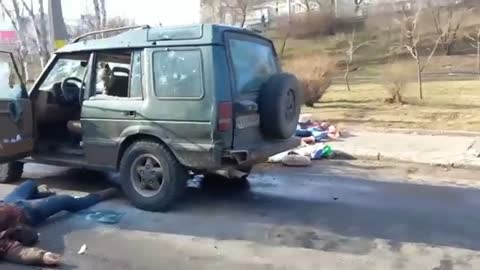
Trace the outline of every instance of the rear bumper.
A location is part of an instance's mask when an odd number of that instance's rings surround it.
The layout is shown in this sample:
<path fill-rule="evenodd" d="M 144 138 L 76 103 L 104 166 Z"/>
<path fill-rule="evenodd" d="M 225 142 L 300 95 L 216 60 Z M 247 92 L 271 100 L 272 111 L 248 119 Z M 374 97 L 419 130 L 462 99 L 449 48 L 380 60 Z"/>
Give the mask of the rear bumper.
<path fill-rule="evenodd" d="M 285 140 L 281 140 L 264 142 L 248 150 L 232 150 L 227 152 L 227 156 L 235 158 L 238 163 L 238 165 L 243 167 L 252 165 L 266 161 L 270 157 L 277 154 L 290 150 L 299 146 L 301 142 L 300 138 L 294 137 Z"/>

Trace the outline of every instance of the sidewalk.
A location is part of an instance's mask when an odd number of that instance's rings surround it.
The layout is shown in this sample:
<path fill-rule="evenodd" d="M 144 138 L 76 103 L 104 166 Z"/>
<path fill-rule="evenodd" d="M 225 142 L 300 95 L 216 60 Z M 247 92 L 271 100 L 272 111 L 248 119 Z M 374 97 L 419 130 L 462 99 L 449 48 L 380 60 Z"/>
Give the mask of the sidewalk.
<path fill-rule="evenodd" d="M 469 168 L 476 168 L 480 169 L 480 158 L 476 158 L 471 154 L 467 153 L 468 148 L 472 145 L 476 138 L 469 136 L 423 135 L 393 133 L 363 132 L 353 131 L 348 134 L 349 136 L 338 141 L 333 141 L 328 143 L 334 150 L 343 152 L 357 158 L 376 159 L 394 160 L 435 165 L 451 166 Z"/>

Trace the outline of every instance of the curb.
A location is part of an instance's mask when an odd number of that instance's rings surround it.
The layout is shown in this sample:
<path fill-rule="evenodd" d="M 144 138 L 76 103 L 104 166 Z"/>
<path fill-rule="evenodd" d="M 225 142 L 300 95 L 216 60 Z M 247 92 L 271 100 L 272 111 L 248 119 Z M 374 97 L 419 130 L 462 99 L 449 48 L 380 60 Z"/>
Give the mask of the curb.
<path fill-rule="evenodd" d="M 460 162 L 427 162 L 415 160 L 398 158 L 391 157 L 385 156 L 380 153 L 375 154 L 377 155 L 356 154 L 352 154 L 339 150 L 334 150 L 335 155 L 330 159 L 337 160 L 364 160 L 387 161 L 395 161 L 418 164 L 427 165 L 438 167 L 453 168 L 465 169 L 474 170 L 480 170 L 480 165 L 462 163 Z"/>

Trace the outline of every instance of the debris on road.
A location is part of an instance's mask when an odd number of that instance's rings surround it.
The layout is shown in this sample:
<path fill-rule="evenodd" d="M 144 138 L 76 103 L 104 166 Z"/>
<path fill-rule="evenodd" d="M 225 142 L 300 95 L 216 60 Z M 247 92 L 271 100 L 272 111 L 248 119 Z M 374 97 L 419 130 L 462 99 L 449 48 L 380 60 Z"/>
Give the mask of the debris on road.
<path fill-rule="evenodd" d="M 473 142 L 469 147 L 467 151 L 467 154 L 474 157 L 480 157 L 480 138 L 476 138 Z"/>
<path fill-rule="evenodd" d="M 77 254 L 80 255 L 84 254 L 85 253 L 87 249 L 87 245 L 85 244 L 83 244 Z"/>
<path fill-rule="evenodd" d="M 308 157 L 300 155 L 288 155 L 282 158 L 282 164 L 286 166 L 295 167 L 306 167 L 311 165 L 312 163 L 311 159 Z"/>
<path fill-rule="evenodd" d="M 83 211 L 79 213 L 85 215 L 85 219 L 88 220 L 106 224 L 115 224 L 119 223 L 124 214 L 125 213 L 119 213 L 114 211 L 108 210 L 101 210 L 97 211 Z"/>

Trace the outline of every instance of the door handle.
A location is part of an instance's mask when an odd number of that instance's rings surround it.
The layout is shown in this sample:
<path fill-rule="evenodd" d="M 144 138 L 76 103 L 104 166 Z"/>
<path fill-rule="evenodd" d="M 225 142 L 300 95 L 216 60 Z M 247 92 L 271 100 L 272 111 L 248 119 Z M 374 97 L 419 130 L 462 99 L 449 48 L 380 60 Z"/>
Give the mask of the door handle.
<path fill-rule="evenodd" d="M 131 117 L 135 117 L 136 115 L 136 111 L 125 111 L 121 113 L 125 116 Z"/>

